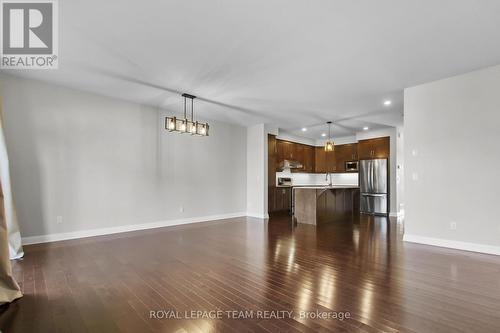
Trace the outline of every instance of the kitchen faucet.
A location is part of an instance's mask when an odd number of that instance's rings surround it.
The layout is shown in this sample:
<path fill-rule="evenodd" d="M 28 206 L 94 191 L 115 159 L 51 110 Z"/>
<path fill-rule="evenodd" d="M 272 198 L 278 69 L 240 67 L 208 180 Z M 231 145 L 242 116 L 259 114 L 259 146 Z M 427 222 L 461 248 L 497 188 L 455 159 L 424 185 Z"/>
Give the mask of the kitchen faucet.
<path fill-rule="evenodd" d="M 330 186 L 331 188 L 332 184 L 332 176 L 330 172 L 327 172 L 325 175 L 325 181 L 327 181 L 329 177 L 329 182 L 328 186 Z"/>

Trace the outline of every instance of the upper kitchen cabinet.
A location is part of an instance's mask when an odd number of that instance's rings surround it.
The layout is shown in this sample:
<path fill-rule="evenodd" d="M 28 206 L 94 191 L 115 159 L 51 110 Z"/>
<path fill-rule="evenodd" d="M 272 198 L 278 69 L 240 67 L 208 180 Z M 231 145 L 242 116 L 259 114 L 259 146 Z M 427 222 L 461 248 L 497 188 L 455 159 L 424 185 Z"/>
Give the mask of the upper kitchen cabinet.
<path fill-rule="evenodd" d="M 310 173 L 314 172 L 315 157 L 314 156 L 314 147 L 307 145 L 299 144 L 295 143 L 294 146 L 294 160 L 299 162 L 302 164 L 302 168 L 298 169 L 293 169 L 292 172 L 303 172 Z"/>
<path fill-rule="evenodd" d="M 337 172 L 336 158 L 336 154 L 334 150 L 333 152 L 325 152 L 326 156 L 326 160 L 328 171 L 329 172 Z"/>
<path fill-rule="evenodd" d="M 277 171 L 281 171 L 279 169 L 280 164 L 285 160 L 295 160 L 295 144 L 291 142 L 281 140 L 277 139 L 276 142 L 276 148 L 277 152 L 276 163 Z"/>
<path fill-rule="evenodd" d="M 298 169 L 292 169 L 292 172 L 314 172 L 315 157 L 314 156 L 314 147 L 312 146 L 297 143 L 276 139 L 276 165 L 279 171 L 279 165 L 285 160 L 295 161 L 302 164 L 302 168 Z"/>
<path fill-rule="evenodd" d="M 360 140 L 358 143 L 358 153 L 359 159 L 361 159 L 389 158 L 390 154 L 390 137 L 382 137 L 378 138 L 364 140 Z"/>
<path fill-rule="evenodd" d="M 315 147 L 311 146 L 304 146 L 304 164 L 303 162 L 304 168 L 304 172 L 311 173 L 315 172 Z"/>
<path fill-rule="evenodd" d="M 350 144 L 336 145 L 335 148 L 336 172 L 346 172 L 345 166 L 346 162 L 354 161 L 358 161 L 358 143 L 352 143 Z"/>
<path fill-rule="evenodd" d="M 304 168 L 304 145 L 296 143 L 293 143 L 292 146 L 292 152 L 293 160 L 301 163 L 303 166 Z"/>
<path fill-rule="evenodd" d="M 284 141 L 280 140 L 277 140 L 276 144 L 277 154 L 277 159 L 278 163 L 286 159 L 290 159 L 291 157 L 291 143 Z"/>
<path fill-rule="evenodd" d="M 326 152 L 325 152 L 323 147 L 315 147 L 315 172 L 318 173 L 326 173 L 327 171 L 326 156 Z"/>
<path fill-rule="evenodd" d="M 336 168 L 336 163 L 335 152 L 326 152 L 323 147 L 315 147 L 315 172 L 318 173 L 335 172 Z"/>

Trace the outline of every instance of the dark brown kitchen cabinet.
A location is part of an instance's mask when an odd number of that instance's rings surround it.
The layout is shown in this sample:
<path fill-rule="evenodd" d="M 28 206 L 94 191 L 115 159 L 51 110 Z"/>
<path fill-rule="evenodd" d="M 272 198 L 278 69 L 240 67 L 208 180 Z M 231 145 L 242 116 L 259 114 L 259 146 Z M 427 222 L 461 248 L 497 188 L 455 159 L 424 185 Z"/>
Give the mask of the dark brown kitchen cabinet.
<path fill-rule="evenodd" d="M 303 168 L 299 169 L 292 170 L 298 172 L 302 172 L 304 168 L 304 145 L 296 143 L 293 143 L 292 146 L 292 150 L 293 152 L 292 157 L 293 155 L 293 160 L 298 162 L 302 164 Z"/>
<path fill-rule="evenodd" d="M 277 209 L 275 208 L 276 202 L 275 196 L 276 198 L 276 186 L 268 186 L 268 213 L 274 212 Z"/>
<path fill-rule="evenodd" d="M 268 211 L 270 212 L 291 211 L 291 191 L 292 191 L 291 187 L 272 187 L 272 193 L 269 193 L 268 200 Z"/>
<path fill-rule="evenodd" d="M 302 164 L 302 168 L 298 169 L 293 169 L 292 172 L 298 173 L 296 172 L 310 173 L 314 172 L 314 147 L 312 146 L 300 144 L 295 144 L 294 151 L 294 160 L 299 162 Z"/>
<path fill-rule="evenodd" d="M 315 166 L 314 168 L 315 162 L 315 147 L 311 146 L 304 146 L 304 154 L 303 171 L 307 173 L 313 173 L 315 170 Z"/>
<path fill-rule="evenodd" d="M 296 150 L 295 145 L 297 144 L 287 141 L 277 139 L 276 142 L 277 157 L 277 161 L 278 165 L 281 162 L 285 160 L 294 160 L 294 155 L 296 155 Z"/>
<path fill-rule="evenodd" d="M 326 173 L 327 171 L 326 158 L 326 152 L 325 152 L 323 147 L 315 147 L 315 172 L 318 173 Z"/>
<path fill-rule="evenodd" d="M 277 140 L 276 143 L 277 156 L 277 160 L 278 164 L 285 159 L 285 144 L 283 141 L 279 140 Z"/>
<path fill-rule="evenodd" d="M 331 152 L 325 152 L 326 157 L 326 161 L 328 172 L 330 172 L 332 173 L 337 171 L 336 159 L 336 155 L 335 151 Z"/>
<path fill-rule="evenodd" d="M 315 171 L 316 173 L 320 173 L 335 172 L 336 169 L 336 165 L 335 152 L 326 152 L 323 147 L 315 147 Z"/>
<path fill-rule="evenodd" d="M 314 154 L 315 156 L 314 149 L 315 147 L 307 145 L 276 139 L 276 167 L 279 168 L 279 165 L 285 160 L 295 161 L 302 164 L 302 168 L 298 169 L 292 169 L 292 172 L 314 172 L 314 167 L 315 161 Z"/>
<path fill-rule="evenodd" d="M 373 154 L 375 158 L 389 158 L 390 156 L 390 137 L 381 137 L 383 138 L 378 138 L 374 139 L 374 152 Z"/>
<path fill-rule="evenodd" d="M 357 144 L 355 143 L 350 144 L 335 145 L 335 148 L 336 172 L 346 172 L 345 163 L 351 161 L 358 161 Z"/>
<path fill-rule="evenodd" d="M 390 137 L 382 137 L 378 138 L 364 140 L 360 140 L 358 143 L 358 151 L 359 159 L 389 158 L 390 154 Z"/>

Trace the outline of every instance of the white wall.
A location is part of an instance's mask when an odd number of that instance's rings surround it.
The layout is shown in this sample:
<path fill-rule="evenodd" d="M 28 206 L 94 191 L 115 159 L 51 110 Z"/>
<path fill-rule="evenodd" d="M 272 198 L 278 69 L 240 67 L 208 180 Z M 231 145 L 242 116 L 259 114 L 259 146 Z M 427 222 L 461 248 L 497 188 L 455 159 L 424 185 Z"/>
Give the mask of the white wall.
<path fill-rule="evenodd" d="M 247 196 L 247 215 L 260 218 L 268 218 L 267 182 L 267 154 L 268 156 L 267 147 L 267 132 L 265 124 L 259 124 L 248 127 L 246 132 L 247 136 L 247 180 L 246 184 Z"/>
<path fill-rule="evenodd" d="M 307 138 L 295 135 L 291 133 L 289 133 L 283 130 L 279 130 L 278 132 L 277 139 L 289 141 L 303 144 L 308 145 L 312 145 L 314 146 L 316 142 L 314 139 Z"/>
<path fill-rule="evenodd" d="M 497 207 L 499 200 L 500 178 L 498 174 L 500 163 L 500 128 L 500 66 L 494 67 L 406 89 L 404 98 L 405 110 L 405 161 L 406 165 L 405 202 L 405 239 L 429 243 L 436 242 L 443 245 L 500 254 L 500 220 Z M 451 230 L 451 222 L 456 222 L 456 230 Z"/>
<path fill-rule="evenodd" d="M 13 181 L 13 189 L 23 236 L 43 235 L 179 219 L 246 212 L 246 130 L 242 127 L 211 121 L 210 137 L 194 137 L 166 132 L 163 128 L 165 112 L 149 107 L 39 82 L 21 79 L 0 74 L 0 92 L 3 97 L 7 145 L 9 151 Z M 62 224 L 56 223 L 58 216 L 62 216 Z"/>

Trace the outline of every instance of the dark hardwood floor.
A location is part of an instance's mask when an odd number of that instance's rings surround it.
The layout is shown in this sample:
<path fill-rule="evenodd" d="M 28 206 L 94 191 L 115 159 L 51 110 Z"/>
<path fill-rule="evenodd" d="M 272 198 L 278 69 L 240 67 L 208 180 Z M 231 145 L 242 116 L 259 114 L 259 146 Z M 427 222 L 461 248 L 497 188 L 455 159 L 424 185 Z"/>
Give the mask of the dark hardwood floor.
<path fill-rule="evenodd" d="M 500 257 L 451 250 L 402 242 L 401 225 L 381 218 L 362 217 L 358 220 L 319 226 L 301 225 L 293 227 L 287 216 L 275 216 L 267 224 L 251 218 L 242 218 L 39 245 L 25 246 L 26 258 L 14 264 L 14 272 L 25 294 L 23 298 L 0 310 L 0 331 L 5 332 L 232 332 L 460 332 L 500 332 Z M 248 319 L 229 318 L 229 313 L 201 312 L 205 316 L 221 316 L 221 319 L 201 318 L 186 319 L 185 315 L 197 310 L 204 311 L 248 311 L 231 313 L 233 317 L 247 314 Z M 162 310 L 178 311 L 178 319 L 159 319 Z M 344 320 L 300 317 L 306 315 L 345 316 Z M 284 319 L 264 319 L 265 315 L 283 315 Z M 291 315 L 275 311 L 294 311 Z M 150 318 L 152 310 L 157 318 Z"/>

